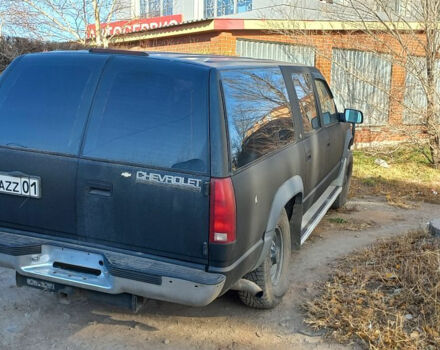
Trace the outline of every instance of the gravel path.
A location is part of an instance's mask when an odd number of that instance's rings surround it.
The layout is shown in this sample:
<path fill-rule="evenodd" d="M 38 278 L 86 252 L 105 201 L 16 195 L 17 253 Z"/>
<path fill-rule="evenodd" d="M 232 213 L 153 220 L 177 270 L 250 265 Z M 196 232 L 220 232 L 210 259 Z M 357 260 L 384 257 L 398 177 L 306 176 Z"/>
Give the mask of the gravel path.
<path fill-rule="evenodd" d="M 144 308 L 137 314 L 81 298 L 73 298 L 69 304 L 60 303 L 55 295 L 30 288 L 16 288 L 14 271 L 0 268 L 0 349 L 148 349 L 334 349 L 354 349 L 354 345 L 348 347 L 327 343 L 323 338 L 309 333 L 304 325 L 300 305 L 315 293 L 313 286 L 314 282 L 328 277 L 335 260 L 354 250 L 369 244 L 377 239 L 404 233 L 419 227 L 440 214 L 440 205 L 420 204 L 415 208 L 407 210 L 390 206 L 380 198 L 372 197 L 352 200 L 349 205 L 353 210 L 329 213 L 300 251 L 293 252 L 290 277 L 291 286 L 281 305 L 274 310 L 266 311 L 252 310 L 241 305 L 234 293 L 230 292 L 205 308 L 193 308 L 162 302 L 148 301 Z"/>

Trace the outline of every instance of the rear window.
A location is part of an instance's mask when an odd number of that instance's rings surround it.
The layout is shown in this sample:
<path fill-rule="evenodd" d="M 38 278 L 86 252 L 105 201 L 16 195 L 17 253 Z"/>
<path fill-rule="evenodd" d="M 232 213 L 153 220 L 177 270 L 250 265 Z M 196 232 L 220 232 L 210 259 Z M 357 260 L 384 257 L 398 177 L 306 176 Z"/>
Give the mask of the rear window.
<path fill-rule="evenodd" d="M 59 153 L 72 154 L 78 153 L 84 126 L 90 106 L 92 96 L 104 61 L 104 57 L 74 55 L 47 54 L 43 55 L 31 55 L 21 58 L 0 82 L 0 145 Z"/>
<path fill-rule="evenodd" d="M 221 75 L 227 116 L 233 169 L 237 169 L 265 155 L 275 151 L 295 141 L 295 131 L 287 92 L 283 76 L 279 68 L 260 68 L 254 69 L 222 71 Z"/>
<path fill-rule="evenodd" d="M 153 59 L 121 56 L 112 58 L 107 66 L 98 90 L 88 130 L 83 154 L 88 157 L 113 161 L 134 163 L 142 165 L 200 172 L 208 172 L 208 71 L 204 69 L 197 69 L 185 64 L 171 64 Z"/>

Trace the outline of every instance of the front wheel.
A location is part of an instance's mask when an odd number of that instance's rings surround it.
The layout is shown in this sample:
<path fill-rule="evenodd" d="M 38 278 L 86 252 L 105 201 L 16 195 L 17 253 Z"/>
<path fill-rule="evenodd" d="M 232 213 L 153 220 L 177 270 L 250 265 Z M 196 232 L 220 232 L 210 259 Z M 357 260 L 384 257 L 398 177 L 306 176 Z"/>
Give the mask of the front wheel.
<path fill-rule="evenodd" d="M 278 221 L 270 249 L 263 263 L 255 270 L 247 274 L 244 278 L 255 282 L 263 291 L 262 296 L 256 296 L 248 292 L 240 291 L 239 296 L 242 302 L 246 305 L 254 308 L 265 309 L 269 309 L 274 307 L 280 303 L 288 288 L 288 276 L 291 247 L 290 226 L 287 214 L 283 209 Z"/>

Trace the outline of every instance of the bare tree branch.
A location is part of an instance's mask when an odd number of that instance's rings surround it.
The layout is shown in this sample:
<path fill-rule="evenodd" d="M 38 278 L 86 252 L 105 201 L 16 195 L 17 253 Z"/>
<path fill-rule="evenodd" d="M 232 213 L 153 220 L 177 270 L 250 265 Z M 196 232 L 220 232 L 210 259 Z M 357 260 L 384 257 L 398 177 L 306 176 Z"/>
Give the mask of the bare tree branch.
<path fill-rule="evenodd" d="M 414 143 L 420 146 L 421 151 L 434 166 L 440 166 L 440 51 L 440 0 L 411 0 L 398 2 L 386 0 L 346 0 L 322 5 L 319 14 L 328 25 L 320 34 L 324 35 L 327 48 L 323 50 L 316 46 L 316 54 L 323 59 L 331 61 L 332 71 L 344 76 L 346 81 L 362 87 L 364 101 L 354 99 L 353 88 L 338 92 L 357 104 L 367 106 L 365 113 L 370 121 L 374 121 L 374 115 L 388 115 L 393 106 L 401 106 L 403 125 L 393 124 L 392 130 L 398 134 L 404 134 Z M 290 38 L 292 42 L 309 46 L 311 41 L 306 38 L 315 33 L 307 29 L 307 22 L 301 20 L 305 1 L 290 0 L 279 15 L 287 21 L 275 31 Z M 350 62 L 350 49 L 368 53 L 369 57 L 376 57 L 379 61 L 388 63 L 393 70 L 399 68 L 406 76 L 406 86 L 397 91 L 395 86 L 391 86 L 391 71 L 389 81 L 385 83 L 383 74 L 373 74 L 365 68 L 372 63 Z M 375 101 L 367 92 L 383 97 L 380 101 Z M 339 55 L 347 54 L 345 58 L 333 57 L 335 48 Z"/>

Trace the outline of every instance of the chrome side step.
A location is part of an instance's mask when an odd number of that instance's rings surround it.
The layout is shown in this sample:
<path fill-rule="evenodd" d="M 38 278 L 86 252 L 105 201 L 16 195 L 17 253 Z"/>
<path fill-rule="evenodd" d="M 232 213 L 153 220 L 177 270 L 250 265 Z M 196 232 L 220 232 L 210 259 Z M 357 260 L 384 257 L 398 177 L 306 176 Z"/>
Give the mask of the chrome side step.
<path fill-rule="evenodd" d="M 305 242 L 310 235 L 330 208 L 341 192 L 342 191 L 342 187 L 331 185 L 327 189 L 321 196 L 307 211 L 303 216 L 301 228 L 301 245 Z"/>

